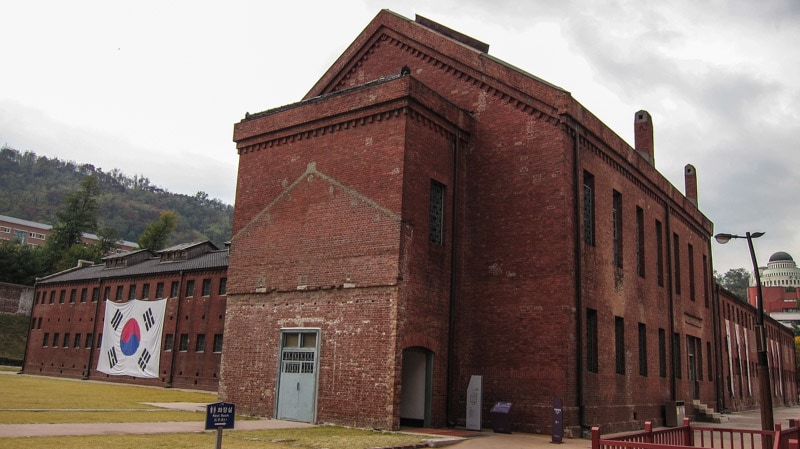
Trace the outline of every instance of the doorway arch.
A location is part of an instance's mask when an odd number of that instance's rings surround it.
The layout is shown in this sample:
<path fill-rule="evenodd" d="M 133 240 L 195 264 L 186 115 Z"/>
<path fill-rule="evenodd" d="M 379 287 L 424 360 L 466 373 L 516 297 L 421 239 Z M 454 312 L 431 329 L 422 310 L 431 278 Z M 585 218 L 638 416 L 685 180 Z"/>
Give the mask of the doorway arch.
<path fill-rule="evenodd" d="M 431 427 L 432 386 L 433 382 L 433 352 L 426 348 L 418 346 L 403 349 L 402 360 L 402 373 L 400 419 L 401 426 L 418 427 Z"/>

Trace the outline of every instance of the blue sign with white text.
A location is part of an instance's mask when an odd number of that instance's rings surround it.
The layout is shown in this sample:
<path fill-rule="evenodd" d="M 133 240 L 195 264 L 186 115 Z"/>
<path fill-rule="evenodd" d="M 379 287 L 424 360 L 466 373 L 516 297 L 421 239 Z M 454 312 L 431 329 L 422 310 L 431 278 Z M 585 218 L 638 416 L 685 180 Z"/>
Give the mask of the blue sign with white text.
<path fill-rule="evenodd" d="M 220 402 L 218 403 L 208 404 L 206 408 L 206 421 L 205 430 L 211 430 L 219 428 L 226 429 L 234 429 L 235 404 Z"/>

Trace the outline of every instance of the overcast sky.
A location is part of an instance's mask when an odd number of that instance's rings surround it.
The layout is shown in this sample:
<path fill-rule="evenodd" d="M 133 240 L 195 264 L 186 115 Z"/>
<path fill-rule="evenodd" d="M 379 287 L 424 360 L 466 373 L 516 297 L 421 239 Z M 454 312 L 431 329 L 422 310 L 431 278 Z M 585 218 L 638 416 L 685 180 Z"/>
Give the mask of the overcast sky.
<path fill-rule="evenodd" d="M 38 1 L 0 0 L 3 36 L 0 43 L 0 145 L 44 155 L 148 177 L 152 183 L 173 192 L 191 195 L 200 190 L 225 202 L 233 203 L 238 159 L 232 139 L 232 126 L 248 112 L 256 112 L 298 101 L 383 7 L 411 19 L 419 14 L 489 44 L 492 55 L 567 90 L 625 140 L 633 144 L 633 114 L 641 108 L 650 111 L 654 122 L 656 167 L 683 193 L 683 167 L 690 162 L 697 168 L 700 209 L 715 223 L 715 232 L 766 231 L 766 235 L 754 243 L 761 266 L 776 251 L 787 251 L 800 261 L 800 208 L 795 201 L 800 193 L 800 50 L 800 2 L 794 0 L 656 1 L 394 0 L 379 1 L 361 0 L 276 2 L 268 1 Z M 713 243 L 716 271 L 752 266 L 745 241 L 734 241 L 724 246 Z"/>

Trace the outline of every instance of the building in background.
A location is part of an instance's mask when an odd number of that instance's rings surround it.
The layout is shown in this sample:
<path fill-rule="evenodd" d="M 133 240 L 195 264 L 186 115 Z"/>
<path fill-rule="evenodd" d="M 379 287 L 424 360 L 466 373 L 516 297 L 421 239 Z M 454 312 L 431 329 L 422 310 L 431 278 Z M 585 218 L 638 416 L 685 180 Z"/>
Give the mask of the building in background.
<path fill-rule="evenodd" d="M 756 307 L 741 301 L 732 293 L 718 287 L 719 309 L 718 315 L 720 334 L 717 341 L 721 346 L 716 349 L 719 356 L 714 361 L 719 364 L 715 369 L 708 363 L 709 376 L 713 372 L 720 373 L 717 411 L 740 411 L 758 408 L 759 388 L 759 380 L 757 376 L 757 347 L 755 330 L 756 316 Z M 765 318 L 765 326 L 768 339 L 767 346 L 768 364 L 774 405 L 779 406 L 797 403 L 796 359 L 793 331 L 773 317 Z"/>
<path fill-rule="evenodd" d="M 800 268 L 798 268 L 791 255 L 785 252 L 777 252 L 770 256 L 767 267 L 758 267 L 762 285 L 764 312 L 771 314 L 775 313 L 798 312 L 798 302 L 800 298 Z M 757 306 L 757 289 L 755 285 L 755 276 L 751 276 L 751 285 L 747 290 L 748 301 L 752 306 Z"/>
<path fill-rule="evenodd" d="M 23 368 L 23 373 L 162 386 L 171 386 L 215 391 L 218 385 L 225 316 L 228 256 L 227 249 L 220 250 L 210 241 L 172 246 L 154 254 L 145 249 L 107 257 L 102 264 L 80 263 L 77 267 L 39 279 L 35 286 L 27 346 Z M 128 322 L 106 323 L 104 319 L 107 301 L 122 304 L 132 300 L 166 301 L 159 354 L 141 363 L 159 359 L 159 377 L 148 378 L 106 374 L 97 370 L 100 357 L 122 359 L 125 355 L 101 353 L 102 334 L 109 329 L 106 325 L 126 326 L 120 341 L 125 341 L 130 349 L 144 340 L 140 337 L 149 329 Z"/>
<path fill-rule="evenodd" d="M 489 55 L 489 45 L 422 17 L 413 20 L 381 10 L 300 102 L 245 116 L 233 129 L 240 158 L 229 272 L 229 290 L 219 396 L 246 413 L 291 420 L 391 429 L 406 425 L 436 426 L 463 425 L 470 400 L 467 391 L 472 376 L 482 376 L 483 426 L 489 426 L 489 409 L 497 402 L 511 402 L 510 425 L 517 431 L 551 433 L 553 398 L 561 400 L 566 434 L 575 436 L 598 424 L 608 433 L 641 427 L 643 421 L 665 423 L 665 406 L 683 400 L 692 415 L 695 401 L 713 406 L 720 398 L 722 347 L 713 309 L 721 306 L 713 288 L 710 241 L 714 225 L 698 210 L 697 172 L 686 164 L 684 194 L 656 170 L 652 118 L 645 110 L 634 114 L 635 147 L 629 146 L 565 90 Z M 776 405 L 796 403 L 794 393 L 775 400 Z M 785 344 L 779 329 L 772 344 Z"/>
<path fill-rule="evenodd" d="M 52 227 L 51 225 L 0 215 L 0 240 L 14 241 L 33 246 L 44 246 L 47 237 L 52 234 Z M 138 248 L 138 243 L 121 240 L 116 243 L 117 253 L 120 253 L 133 250 Z M 99 243 L 100 239 L 97 235 L 89 233 L 83 233 L 82 240 L 85 244 L 94 244 Z"/>

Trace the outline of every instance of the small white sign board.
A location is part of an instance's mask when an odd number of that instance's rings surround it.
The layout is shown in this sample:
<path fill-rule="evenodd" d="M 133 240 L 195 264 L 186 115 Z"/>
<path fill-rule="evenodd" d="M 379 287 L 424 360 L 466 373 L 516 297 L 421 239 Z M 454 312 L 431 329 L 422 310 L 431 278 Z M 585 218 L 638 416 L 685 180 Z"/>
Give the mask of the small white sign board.
<path fill-rule="evenodd" d="M 466 424 L 466 429 L 481 431 L 482 411 L 482 376 L 477 375 L 473 375 L 470 380 L 467 393 Z"/>

